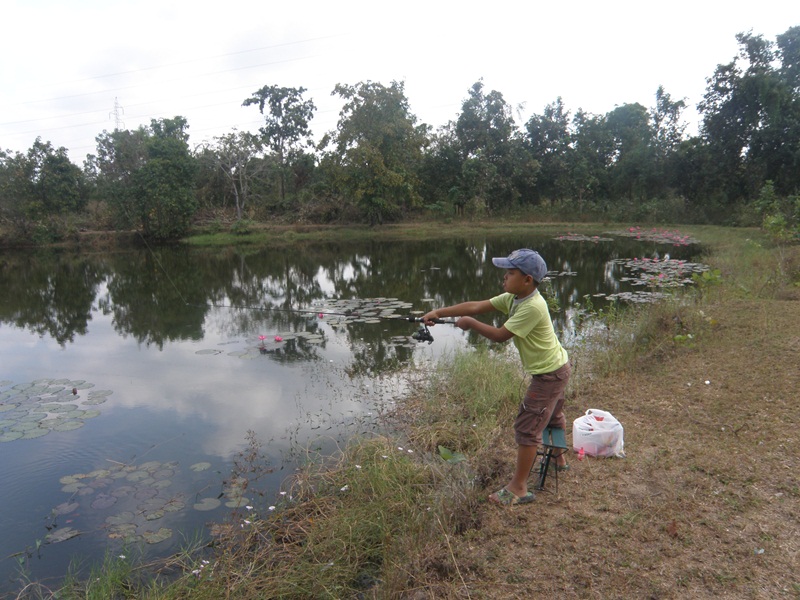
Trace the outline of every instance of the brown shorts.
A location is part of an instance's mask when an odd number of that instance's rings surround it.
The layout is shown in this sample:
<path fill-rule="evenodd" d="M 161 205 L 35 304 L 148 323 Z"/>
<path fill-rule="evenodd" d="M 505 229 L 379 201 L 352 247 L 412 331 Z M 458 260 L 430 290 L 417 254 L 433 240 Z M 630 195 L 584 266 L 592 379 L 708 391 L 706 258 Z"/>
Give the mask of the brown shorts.
<path fill-rule="evenodd" d="M 545 374 L 532 376 L 530 384 L 522 401 L 514 424 L 516 444 L 523 446 L 539 446 L 542 442 L 542 432 L 547 427 L 566 428 L 566 420 L 563 410 L 565 391 L 571 372 L 570 362 L 567 363 L 555 371 Z"/>

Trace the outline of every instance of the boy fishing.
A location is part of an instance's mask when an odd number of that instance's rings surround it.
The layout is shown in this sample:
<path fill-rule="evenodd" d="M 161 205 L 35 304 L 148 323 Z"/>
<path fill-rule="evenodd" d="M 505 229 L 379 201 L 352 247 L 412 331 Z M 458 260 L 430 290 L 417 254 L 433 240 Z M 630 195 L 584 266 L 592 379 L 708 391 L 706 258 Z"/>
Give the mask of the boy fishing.
<path fill-rule="evenodd" d="M 465 302 L 428 312 L 421 318 L 426 325 L 434 326 L 434 320 L 447 317 L 460 317 L 454 325 L 465 331 L 472 330 L 494 342 L 502 343 L 512 339 L 519 353 L 524 370 L 531 378 L 514 423 L 515 439 L 518 447 L 514 475 L 508 484 L 489 496 L 489 500 L 504 506 L 529 503 L 535 499 L 534 492 L 527 489 L 527 480 L 542 441 L 542 433 L 546 427 L 565 428 L 566 421 L 563 409 L 566 388 L 571 371 L 568 355 L 556 336 L 546 302 L 537 289 L 547 273 L 547 265 L 537 251 L 519 248 L 507 257 L 491 259 L 494 265 L 506 269 L 503 281 L 504 293 L 486 300 Z M 500 328 L 476 320 L 472 316 L 498 310 L 509 317 Z M 563 454 L 556 458 L 555 469 L 567 470 L 566 458 Z"/>

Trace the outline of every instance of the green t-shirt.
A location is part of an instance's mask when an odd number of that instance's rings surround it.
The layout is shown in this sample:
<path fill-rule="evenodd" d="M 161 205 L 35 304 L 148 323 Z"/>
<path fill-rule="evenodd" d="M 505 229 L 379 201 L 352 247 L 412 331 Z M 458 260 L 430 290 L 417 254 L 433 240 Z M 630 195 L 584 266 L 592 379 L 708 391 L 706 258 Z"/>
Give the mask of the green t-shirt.
<path fill-rule="evenodd" d="M 533 375 L 548 373 L 556 370 L 568 362 L 568 355 L 556 336 L 546 302 L 537 289 L 533 294 L 519 300 L 511 293 L 505 293 L 489 299 L 495 309 L 509 316 L 504 325 L 514 335 L 513 341 L 518 350 L 525 372 Z"/>

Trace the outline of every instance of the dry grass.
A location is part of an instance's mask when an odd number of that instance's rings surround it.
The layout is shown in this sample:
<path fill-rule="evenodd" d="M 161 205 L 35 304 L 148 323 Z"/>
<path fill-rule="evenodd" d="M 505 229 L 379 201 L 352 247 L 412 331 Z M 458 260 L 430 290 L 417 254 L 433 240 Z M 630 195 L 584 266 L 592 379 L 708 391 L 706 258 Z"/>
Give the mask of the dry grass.
<path fill-rule="evenodd" d="M 795 566 L 800 563 L 800 489 L 797 422 L 798 363 L 800 304 L 777 301 L 740 301 L 711 307 L 721 324 L 700 347 L 675 353 L 657 363 L 643 364 L 585 385 L 570 402 L 573 417 L 590 407 L 608 409 L 624 423 L 627 458 L 574 460 L 568 476 L 560 478 L 559 493 L 541 493 L 537 505 L 505 511 L 487 506 L 481 529 L 460 540 L 455 554 L 467 576 L 472 598 L 556 597 L 561 598 L 786 598 L 800 596 L 800 579 Z"/>
<path fill-rule="evenodd" d="M 453 555 L 466 582 L 466 592 L 454 585 L 448 597 L 496 598 L 800 598 L 800 460 L 798 427 L 798 391 L 800 387 L 800 302 L 775 298 L 792 297 L 792 280 L 779 285 L 775 274 L 797 259 L 797 248 L 777 258 L 774 252 L 754 252 L 750 257 L 725 255 L 729 265 L 753 265 L 753 273 L 729 272 L 724 286 L 707 291 L 705 299 L 658 307 L 622 326 L 627 341 L 646 330 L 651 339 L 646 351 L 630 351 L 631 343 L 610 348 L 625 358 L 606 362 L 603 372 L 580 378 L 569 401 L 569 419 L 592 407 L 611 411 L 625 426 L 626 459 L 571 459 L 572 469 L 560 479 L 559 491 L 541 492 L 536 504 L 504 511 L 484 503 L 478 528 L 454 540 Z M 506 462 L 493 483 L 500 485 L 509 477 L 513 455 L 510 430 L 502 437 Z M 678 329 L 696 333 L 694 343 L 666 343 Z"/>

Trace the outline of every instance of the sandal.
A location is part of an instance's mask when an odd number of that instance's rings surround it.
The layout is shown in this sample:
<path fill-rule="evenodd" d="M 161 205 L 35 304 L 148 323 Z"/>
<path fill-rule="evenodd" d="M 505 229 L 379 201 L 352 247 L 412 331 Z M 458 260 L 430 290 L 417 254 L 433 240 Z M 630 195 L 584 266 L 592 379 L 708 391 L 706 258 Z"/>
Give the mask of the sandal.
<path fill-rule="evenodd" d="M 502 506 L 511 506 L 519 504 L 527 504 L 532 502 L 535 500 L 535 496 L 534 492 L 530 491 L 523 496 L 517 496 L 504 487 L 489 496 L 489 500 Z"/>

